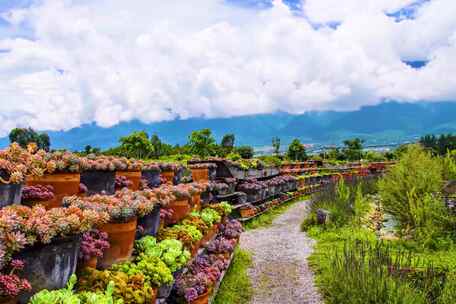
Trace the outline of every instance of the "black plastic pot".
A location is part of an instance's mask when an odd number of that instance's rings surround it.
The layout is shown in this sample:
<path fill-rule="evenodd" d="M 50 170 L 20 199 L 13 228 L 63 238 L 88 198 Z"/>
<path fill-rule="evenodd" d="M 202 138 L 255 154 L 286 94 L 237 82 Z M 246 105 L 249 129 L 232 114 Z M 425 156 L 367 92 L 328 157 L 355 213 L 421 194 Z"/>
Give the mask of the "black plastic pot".
<path fill-rule="evenodd" d="M 31 296 L 41 290 L 45 289 L 52 290 L 64 288 L 70 277 L 76 270 L 80 245 L 80 237 L 75 237 L 62 240 L 54 241 L 50 244 L 31 247 L 21 252 L 15 257 L 25 262 L 25 268 L 20 272 L 19 277 L 26 279 L 32 284 L 32 291 L 22 293 L 19 298 L 19 303 L 24 304 L 28 303 Z"/>
<path fill-rule="evenodd" d="M 142 171 L 142 179 L 145 179 L 147 182 L 149 188 L 154 188 L 160 186 L 160 171 L 156 170 L 145 170 L 147 171 Z"/>
<path fill-rule="evenodd" d="M 160 212 L 161 206 L 157 203 L 151 213 L 143 217 L 138 219 L 138 227 L 141 226 L 141 231 L 137 231 L 136 238 L 137 239 L 141 238 L 141 237 L 149 235 L 152 236 L 156 236 L 160 225 Z"/>
<path fill-rule="evenodd" d="M 90 171 L 85 171 L 81 173 L 81 182 L 86 186 L 88 190 L 87 194 L 89 195 L 98 194 L 102 194 L 111 195 L 115 193 L 115 171 L 108 171 L 88 170 Z"/>
<path fill-rule="evenodd" d="M 6 184 L 0 183 L 0 208 L 10 205 L 14 204 L 18 204 L 21 202 L 22 190 L 23 185 L 21 184 Z"/>

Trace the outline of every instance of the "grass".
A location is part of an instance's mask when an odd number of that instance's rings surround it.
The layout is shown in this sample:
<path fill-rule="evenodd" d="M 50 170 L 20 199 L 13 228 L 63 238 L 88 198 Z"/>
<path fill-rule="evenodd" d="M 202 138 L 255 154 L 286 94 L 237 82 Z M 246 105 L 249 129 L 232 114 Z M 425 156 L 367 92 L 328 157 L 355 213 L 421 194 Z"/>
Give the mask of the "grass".
<path fill-rule="evenodd" d="M 256 217 L 245 223 L 244 224 L 244 229 L 249 230 L 260 228 L 267 227 L 271 225 L 275 218 L 287 211 L 291 206 L 300 201 L 306 200 L 310 197 L 306 195 L 297 198 L 284 204 L 275 207 L 271 209 L 257 217 Z"/>
<path fill-rule="evenodd" d="M 247 269 L 251 266 L 252 262 L 250 253 L 237 247 L 235 250 L 234 257 L 231 265 L 225 276 L 215 299 L 214 304 L 245 304 L 249 303 L 253 295 L 253 291 L 250 279 L 247 273 Z"/>
<path fill-rule="evenodd" d="M 374 233 L 364 228 L 349 226 L 325 229 L 320 226 L 314 226 L 309 228 L 306 232 L 309 236 L 317 241 L 313 254 L 309 258 L 309 262 L 315 274 L 316 285 L 325 297 L 330 293 L 334 297 L 334 286 L 329 286 L 328 282 L 341 282 L 341 277 L 335 274 L 334 266 L 331 263 L 337 255 L 344 251 L 344 247 L 347 243 L 354 244 L 359 241 L 367 242 L 374 245 L 377 239 Z M 432 250 L 426 249 L 412 241 L 388 241 L 387 243 L 390 247 L 393 255 L 406 251 L 411 252 L 414 261 L 424 265 L 431 265 L 434 267 L 449 269 L 450 273 L 456 271 L 456 248 L 448 248 L 437 250 Z M 346 301 L 338 301 L 341 303 L 359 303 L 361 297 L 359 292 L 357 297 L 355 292 L 349 292 L 344 294 Z M 451 300 L 436 300 L 424 303 L 450 304 L 455 302 Z M 418 295 L 422 292 L 415 289 L 411 290 L 411 295 Z M 348 278 L 345 278 L 342 285 L 348 287 Z M 331 304 L 336 302 L 326 299 L 326 303 Z M 368 290 L 364 289 L 364 298 L 368 294 Z M 340 288 L 340 294 L 344 293 L 345 288 Z M 452 294 L 450 299 L 455 299 Z"/>

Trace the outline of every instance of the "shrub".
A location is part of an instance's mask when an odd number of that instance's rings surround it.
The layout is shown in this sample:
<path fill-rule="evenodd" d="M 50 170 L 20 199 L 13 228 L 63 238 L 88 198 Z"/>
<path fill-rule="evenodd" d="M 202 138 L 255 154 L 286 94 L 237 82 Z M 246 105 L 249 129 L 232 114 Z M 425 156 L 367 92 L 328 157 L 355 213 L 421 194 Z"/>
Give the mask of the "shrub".
<path fill-rule="evenodd" d="M 429 195 L 435 195 L 443 187 L 442 174 L 442 167 L 440 161 L 434 158 L 417 145 L 409 145 L 401 157 L 397 164 L 393 166 L 379 182 L 379 192 L 385 212 L 391 214 L 399 223 L 401 229 L 407 233 L 424 224 L 428 219 L 423 218 L 429 209 L 429 203 L 435 203 L 435 201 L 429 199 Z M 437 209 L 443 212 L 442 208 Z"/>

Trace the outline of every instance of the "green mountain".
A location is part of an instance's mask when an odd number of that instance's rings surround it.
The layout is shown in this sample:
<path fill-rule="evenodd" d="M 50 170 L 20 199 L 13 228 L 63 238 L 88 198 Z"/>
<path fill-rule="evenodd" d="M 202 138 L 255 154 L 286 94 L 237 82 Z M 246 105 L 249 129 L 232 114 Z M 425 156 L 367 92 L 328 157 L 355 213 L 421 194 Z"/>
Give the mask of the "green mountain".
<path fill-rule="evenodd" d="M 165 141 L 174 144 L 184 144 L 191 131 L 204 128 L 210 128 L 218 140 L 226 133 L 234 133 L 236 137 L 236 144 L 249 144 L 255 146 L 265 146 L 270 145 L 272 136 L 277 136 L 281 138 L 283 144 L 287 144 L 294 138 L 299 138 L 306 143 L 338 144 L 345 139 L 357 136 L 362 138 L 371 144 L 382 144 L 415 139 L 424 134 L 456 132 L 456 103 L 452 102 L 424 103 L 408 103 L 387 102 L 374 106 L 367 106 L 351 112 L 310 112 L 300 115 L 280 113 L 211 119 L 197 118 L 147 124 L 138 121 L 124 122 L 110 128 L 103 128 L 93 124 L 89 124 L 66 131 L 49 132 L 53 148 L 69 148 L 75 150 L 81 149 L 86 145 L 91 145 L 95 147 L 107 148 L 117 145 L 119 138 L 137 130 L 146 130 L 149 134 L 156 133 Z M 2 138 L 0 144 L 4 146 L 8 143 L 7 138 Z"/>

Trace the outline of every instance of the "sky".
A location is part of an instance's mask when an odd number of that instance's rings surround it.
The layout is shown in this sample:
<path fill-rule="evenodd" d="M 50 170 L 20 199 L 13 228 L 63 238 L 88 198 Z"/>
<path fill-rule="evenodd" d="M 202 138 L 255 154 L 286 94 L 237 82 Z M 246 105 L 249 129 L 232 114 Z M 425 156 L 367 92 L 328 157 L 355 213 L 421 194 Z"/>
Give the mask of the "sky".
<path fill-rule="evenodd" d="M 346 111 L 390 100 L 406 102 L 437 101 L 456 101 L 456 0 L 191 0 L 0 0 L 0 133 L 2 137 L 15 127 L 30 127 L 40 130 L 65 130 L 93 122 L 106 128 L 135 118 L 145 123 L 194 117 L 225 117 L 281 111 L 292 113 L 329 110 Z"/>

